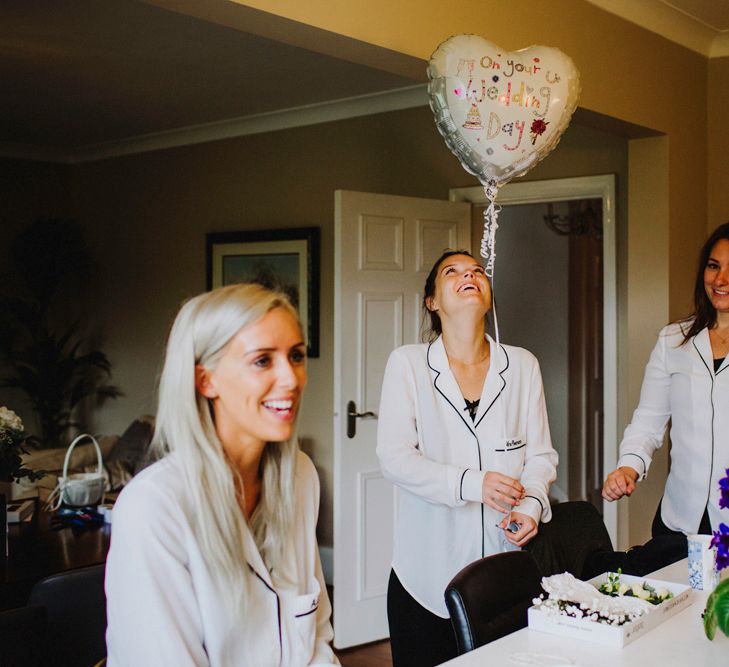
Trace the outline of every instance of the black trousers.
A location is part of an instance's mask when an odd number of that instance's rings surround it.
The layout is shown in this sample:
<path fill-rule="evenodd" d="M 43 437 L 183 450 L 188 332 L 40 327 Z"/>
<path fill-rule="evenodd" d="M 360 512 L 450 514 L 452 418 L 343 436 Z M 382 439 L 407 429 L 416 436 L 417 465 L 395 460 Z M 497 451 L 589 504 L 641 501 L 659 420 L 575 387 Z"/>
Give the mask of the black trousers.
<path fill-rule="evenodd" d="M 391 571 L 388 588 L 387 606 L 393 667 L 431 667 L 440 664 L 457 656 L 457 646 L 450 619 L 444 619 L 432 613 L 423 607 L 405 590 L 394 571 Z"/>
<path fill-rule="evenodd" d="M 663 521 L 661 516 L 662 510 L 662 499 L 661 499 L 652 523 L 652 527 L 651 531 L 652 537 L 656 537 L 670 535 L 682 535 L 684 534 L 678 531 L 674 531 L 666 526 Z M 703 514 L 697 534 L 711 535 L 712 531 L 707 508 Z"/>

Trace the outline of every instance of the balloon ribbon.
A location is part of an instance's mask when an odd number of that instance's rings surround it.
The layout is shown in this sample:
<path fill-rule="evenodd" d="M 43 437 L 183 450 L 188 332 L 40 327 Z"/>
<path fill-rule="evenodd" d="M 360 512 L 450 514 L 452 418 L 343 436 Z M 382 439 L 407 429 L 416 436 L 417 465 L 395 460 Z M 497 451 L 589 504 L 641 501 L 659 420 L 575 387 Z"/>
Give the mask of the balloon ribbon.
<path fill-rule="evenodd" d="M 484 229 L 481 243 L 480 254 L 485 260 L 485 272 L 491 282 L 492 300 L 492 307 L 497 358 L 501 349 L 496 304 L 494 284 L 495 258 L 496 232 L 498 228 L 498 215 L 501 209 L 495 202 L 499 187 L 495 181 L 489 181 L 483 184 L 484 192 L 489 203 L 484 212 Z M 501 419 L 501 437 L 506 437 L 504 408 L 500 409 Z"/>
<path fill-rule="evenodd" d="M 495 265 L 496 254 L 495 250 L 496 240 L 496 232 L 498 228 L 498 214 L 502 207 L 496 205 L 495 200 L 498 193 L 498 185 L 493 181 L 489 181 L 483 185 L 485 194 L 489 203 L 484 212 L 484 229 L 481 243 L 480 254 L 486 261 L 485 269 L 487 276 L 493 280 Z"/>

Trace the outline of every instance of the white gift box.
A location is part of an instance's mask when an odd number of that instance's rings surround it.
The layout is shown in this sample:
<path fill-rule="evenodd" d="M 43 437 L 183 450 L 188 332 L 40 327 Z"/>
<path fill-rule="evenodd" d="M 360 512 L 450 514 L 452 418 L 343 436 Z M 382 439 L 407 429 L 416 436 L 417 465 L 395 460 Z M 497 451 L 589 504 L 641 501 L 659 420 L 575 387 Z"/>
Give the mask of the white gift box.
<path fill-rule="evenodd" d="M 649 612 L 630 622 L 620 625 L 611 625 L 583 618 L 576 618 L 561 614 L 550 613 L 540 608 L 532 607 L 528 610 L 528 625 L 530 629 L 541 631 L 573 638 L 582 639 L 614 647 L 624 647 L 653 628 L 691 604 L 692 590 L 690 586 L 635 576 L 620 574 L 620 582 L 630 585 L 645 582 L 656 589 L 664 588 L 673 593 L 673 597 L 656 606 Z M 588 581 L 597 587 L 607 582 L 608 573 L 604 573 Z"/>

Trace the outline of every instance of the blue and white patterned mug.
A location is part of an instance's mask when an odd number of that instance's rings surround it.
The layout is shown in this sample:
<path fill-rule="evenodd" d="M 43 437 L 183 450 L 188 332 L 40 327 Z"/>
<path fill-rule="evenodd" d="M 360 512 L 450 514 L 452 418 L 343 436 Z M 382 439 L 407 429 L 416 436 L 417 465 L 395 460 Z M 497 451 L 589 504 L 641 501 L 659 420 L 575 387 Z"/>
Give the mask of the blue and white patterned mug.
<path fill-rule="evenodd" d="M 687 535 L 688 545 L 688 559 L 689 583 L 692 588 L 699 590 L 712 590 L 719 583 L 719 574 L 716 567 L 716 550 L 710 547 L 711 535 Z"/>

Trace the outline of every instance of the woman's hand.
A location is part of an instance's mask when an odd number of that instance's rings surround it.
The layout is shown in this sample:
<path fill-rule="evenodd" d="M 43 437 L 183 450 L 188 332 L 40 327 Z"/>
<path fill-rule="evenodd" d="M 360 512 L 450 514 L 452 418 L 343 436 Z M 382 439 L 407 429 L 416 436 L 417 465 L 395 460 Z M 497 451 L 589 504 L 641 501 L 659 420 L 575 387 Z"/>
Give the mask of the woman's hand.
<path fill-rule="evenodd" d="M 617 500 L 624 496 L 630 496 L 635 489 L 638 476 L 638 472 L 629 466 L 623 466 L 611 472 L 607 477 L 603 485 L 602 496 L 605 500 L 612 501 Z"/>
<path fill-rule="evenodd" d="M 525 492 L 524 488 L 518 480 L 498 472 L 488 471 L 483 478 L 482 495 L 482 502 L 486 505 L 502 513 L 508 514 L 514 506 L 518 505 Z"/>
<path fill-rule="evenodd" d="M 538 531 L 538 524 L 532 517 L 518 512 L 511 512 L 510 516 L 505 517 L 498 526 L 503 529 L 506 539 L 515 546 L 522 547 L 535 537 Z M 515 534 L 505 528 L 512 522 L 516 522 L 519 526 L 519 529 Z"/>

